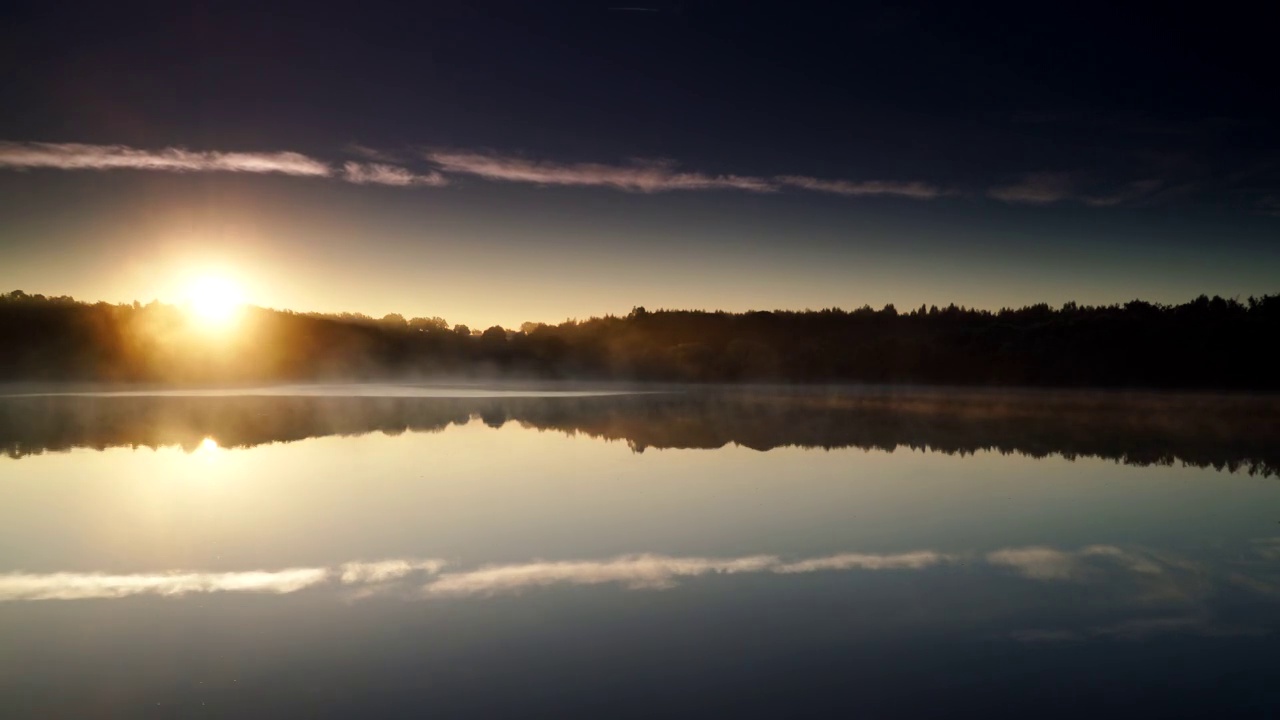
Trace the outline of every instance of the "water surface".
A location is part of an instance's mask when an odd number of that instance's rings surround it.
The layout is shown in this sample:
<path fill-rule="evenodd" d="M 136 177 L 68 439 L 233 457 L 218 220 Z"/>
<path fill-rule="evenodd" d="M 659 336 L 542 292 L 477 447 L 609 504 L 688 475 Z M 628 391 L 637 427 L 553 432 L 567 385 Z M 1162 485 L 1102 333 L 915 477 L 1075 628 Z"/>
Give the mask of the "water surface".
<path fill-rule="evenodd" d="M 1269 716 L 1280 708 L 1275 658 L 1280 617 L 1280 412 L 1272 399 L 1192 395 L 835 389 L 675 389 L 643 393 L 361 387 L 224 393 L 37 394 L 0 399 L 0 677 L 0 710 L 5 717 L 806 716 L 1096 715 Z"/>

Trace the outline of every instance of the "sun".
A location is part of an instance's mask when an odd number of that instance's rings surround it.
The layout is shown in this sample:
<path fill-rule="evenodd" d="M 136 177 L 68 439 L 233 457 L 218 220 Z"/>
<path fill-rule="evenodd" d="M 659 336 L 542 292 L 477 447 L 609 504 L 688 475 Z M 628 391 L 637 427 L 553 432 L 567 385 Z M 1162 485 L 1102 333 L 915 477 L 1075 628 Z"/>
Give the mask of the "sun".
<path fill-rule="evenodd" d="M 243 304 L 243 295 L 238 284 L 228 278 L 220 276 L 202 276 L 192 281 L 187 291 L 187 301 L 189 310 L 195 320 L 205 327 L 214 328 L 222 328 L 233 324 L 238 317 Z"/>

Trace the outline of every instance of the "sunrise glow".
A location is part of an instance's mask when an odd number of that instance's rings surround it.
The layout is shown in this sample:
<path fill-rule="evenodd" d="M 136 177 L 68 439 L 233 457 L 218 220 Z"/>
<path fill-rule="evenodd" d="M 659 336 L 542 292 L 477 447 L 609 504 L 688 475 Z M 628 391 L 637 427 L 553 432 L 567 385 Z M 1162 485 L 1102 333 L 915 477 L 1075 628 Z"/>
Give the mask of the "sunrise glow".
<path fill-rule="evenodd" d="M 206 275 L 200 277 L 191 283 L 187 291 L 187 306 L 192 318 L 201 326 L 210 329 L 223 329 L 234 324 L 238 318 L 243 305 L 243 293 L 238 284 L 228 278 L 221 276 Z"/>

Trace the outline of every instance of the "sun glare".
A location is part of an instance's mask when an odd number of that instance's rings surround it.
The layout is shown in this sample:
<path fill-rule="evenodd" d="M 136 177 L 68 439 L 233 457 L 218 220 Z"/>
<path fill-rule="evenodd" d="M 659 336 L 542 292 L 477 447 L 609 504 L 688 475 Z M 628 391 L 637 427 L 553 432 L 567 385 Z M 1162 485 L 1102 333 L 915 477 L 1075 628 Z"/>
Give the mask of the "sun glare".
<path fill-rule="evenodd" d="M 233 323 L 237 318 L 243 303 L 243 296 L 237 284 L 225 277 L 205 276 L 194 281 L 188 289 L 188 306 L 194 318 L 206 327 L 217 328 L 225 327 Z"/>
<path fill-rule="evenodd" d="M 217 440 L 212 437 L 204 437 L 195 450 L 195 456 L 207 463 L 212 463 L 219 457 L 222 452 L 222 448 L 218 444 Z"/>

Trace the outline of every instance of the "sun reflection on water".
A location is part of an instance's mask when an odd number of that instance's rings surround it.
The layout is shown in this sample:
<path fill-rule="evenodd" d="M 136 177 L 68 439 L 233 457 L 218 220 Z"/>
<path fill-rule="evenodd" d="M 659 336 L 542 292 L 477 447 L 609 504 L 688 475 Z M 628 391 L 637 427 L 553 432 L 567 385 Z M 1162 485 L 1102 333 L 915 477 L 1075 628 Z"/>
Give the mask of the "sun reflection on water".
<path fill-rule="evenodd" d="M 211 462 L 222 450 L 217 441 L 212 437 L 207 436 L 201 441 L 196 450 L 196 454 Z"/>

